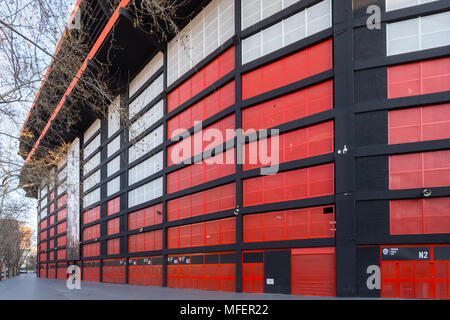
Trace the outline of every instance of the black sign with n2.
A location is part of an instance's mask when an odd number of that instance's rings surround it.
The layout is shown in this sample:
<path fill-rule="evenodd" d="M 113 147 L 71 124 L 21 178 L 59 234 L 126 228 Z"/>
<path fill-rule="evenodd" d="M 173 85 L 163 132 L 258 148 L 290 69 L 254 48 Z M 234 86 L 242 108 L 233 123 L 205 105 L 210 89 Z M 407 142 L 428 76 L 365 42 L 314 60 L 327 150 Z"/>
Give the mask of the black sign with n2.
<path fill-rule="evenodd" d="M 381 247 L 381 257 L 383 261 L 430 261 L 431 257 L 430 247 Z"/>

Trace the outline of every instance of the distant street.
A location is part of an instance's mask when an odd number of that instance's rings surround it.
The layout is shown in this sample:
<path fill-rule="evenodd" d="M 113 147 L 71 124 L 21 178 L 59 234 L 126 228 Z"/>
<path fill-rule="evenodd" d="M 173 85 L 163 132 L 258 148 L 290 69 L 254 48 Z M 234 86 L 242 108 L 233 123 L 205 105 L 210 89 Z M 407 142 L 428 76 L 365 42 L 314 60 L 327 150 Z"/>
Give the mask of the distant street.
<path fill-rule="evenodd" d="M 46 279 L 37 278 L 34 274 L 23 274 L 12 279 L 5 280 L 0 282 L 0 300 L 92 300 L 96 299 L 103 300 L 316 300 L 331 299 L 333 298 L 311 297 L 286 295 L 264 294 L 235 293 L 177 289 L 129 285 L 89 282 L 82 282 L 82 286 L 81 290 L 69 290 L 66 286 L 66 281 L 62 280 Z"/>

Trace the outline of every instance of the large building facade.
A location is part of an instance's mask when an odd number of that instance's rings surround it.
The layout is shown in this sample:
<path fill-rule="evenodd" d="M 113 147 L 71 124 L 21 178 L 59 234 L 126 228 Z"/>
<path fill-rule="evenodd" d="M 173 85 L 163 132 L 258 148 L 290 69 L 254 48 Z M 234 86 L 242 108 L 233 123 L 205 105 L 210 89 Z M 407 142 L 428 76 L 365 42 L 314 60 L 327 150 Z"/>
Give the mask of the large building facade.
<path fill-rule="evenodd" d="M 42 184 L 38 193 L 38 269 L 40 278 L 66 279 L 67 264 L 78 264 L 84 281 L 91 281 L 207 290 L 308 295 L 413 298 L 450 298 L 450 2 L 440 0 L 214 0 L 191 2 L 189 10 L 193 13 L 179 34 L 139 62 L 140 69 L 131 75 L 106 118 L 94 120 L 71 144 L 67 158 L 57 169 L 58 180 Z M 278 129 L 277 172 L 265 176 L 261 168 L 268 164 L 260 158 L 250 161 L 262 145 L 248 139 L 240 145 L 242 134 L 224 135 L 227 129 L 255 130 Z M 227 138 L 210 143 L 205 137 L 212 128 Z M 128 110 L 129 127 L 121 123 L 117 103 Z M 124 11 L 118 8 L 107 25 L 117 24 Z M 186 130 L 193 136 L 178 142 L 170 139 Z M 276 135 L 258 136 L 272 145 Z M 178 152 L 200 135 L 200 143 Z M 125 9 L 128 1 L 118 4 Z"/>

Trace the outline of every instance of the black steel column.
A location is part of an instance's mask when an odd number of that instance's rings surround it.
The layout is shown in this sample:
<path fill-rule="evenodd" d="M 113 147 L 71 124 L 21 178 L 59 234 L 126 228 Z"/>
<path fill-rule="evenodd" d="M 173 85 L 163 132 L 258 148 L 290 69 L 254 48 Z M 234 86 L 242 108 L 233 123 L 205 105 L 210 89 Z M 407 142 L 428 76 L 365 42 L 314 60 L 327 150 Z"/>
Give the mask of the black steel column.
<path fill-rule="evenodd" d="M 335 79 L 334 84 L 335 130 L 335 152 L 336 156 L 335 169 L 336 217 L 336 290 L 337 296 L 350 297 L 356 295 L 356 247 L 355 243 L 356 229 L 356 215 L 354 195 L 355 186 L 354 133 L 354 116 L 353 47 L 353 15 L 352 0 L 333 1 L 334 54 L 334 63 Z"/>
<path fill-rule="evenodd" d="M 167 253 L 166 255 L 167 247 L 167 169 L 167 159 L 168 161 L 167 146 L 168 137 L 167 132 L 167 108 L 168 94 L 167 90 L 168 76 L 168 42 L 164 48 L 163 55 L 163 188 L 163 196 L 162 211 L 163 217 L 162 221 L 163 235 L 162 247 L 163 251 L 162 256 L 162 287 L 167 287 Z"/>
<path fill-rule="evenodd" d="M 123 149 L 123 146 L 128 144 L 129 138 L 129 131 L 125 124 L 128 123 L 129 97 L 129 79 L 127 79 L 122 82 L 125 83 L 125 87 L 120 94 L 120 117 L 125 117 L 125 121 L 121 118 L 120 123 L 121 130 L 120 137 L 121 142 L 120 147 L 122 151 L 120 157 L 120 171 L 124 168 L 128 167 L 128 148 Z M 120 238 L 120 255 L 128 255 L 128 214 L 121 214 L 119 219 L 119 231 L 122 235 Z M 128 213 L 128 193 L 126 192 L 120 194 L 120 212 L 127 211 Z M 128 186 L 128 170 L 126 170 L 120 174 L 120 190 L 125 190 Z M 129 273 L 128 266 L 128 259 L 125 259 L 125 283 L 128 284 Z"/>
<path fill-rule="evenodd" d="M 104 239 L 107 235 L 107 221 L 100 222 L 100 256 L 103 257 L 107 255 L 107 240 Z M 101 166 L 100 171 L 100 179 L 101 183 L 100 188 L 100 199 L 107 199 L 107 184 L 103 183 L 107 178 L 107 166 Z M 101 127 L 100 131 L 101 139 L 100 145 L 101 144 L 108 139 L 108 129 L 107 122 L 108 122 L 107 117 L 100 120 L 101 122 Z M 107 217 L 107 202 L 100 202 L 100 219 Z M 100 163 L 104 163 L 107 158 L 107 148 L 106 146 L 100 149 Z M 100 282 L 103 282 L 102 265 L 101 263 L 100 270 Z"/>
<path fill-rule="evenodd" d="M 235 126 L 237 130 L 242 129 L 242 109 L 241 111 L 242 100 L 241 61 L 241 40 L 240 36 L 241 28 L 241 0 L 235 0 L 235 49 L 235 67 L 234 71 L 235 89 Z M 236 215 L 236 292 L 242 292 L 242 253 L 243 231 L 243 218 L 241 214 Z M 243 146 L 238 143 L 236 145 L 235 159 L 236 161 L 236 207 L 243 208 L 243 185 L 242 178 L 243 174 L 242 161 L 239 157 L 242 153 Z M 241 137 L 238 137 L 237 142 L 242 141 Z"/>

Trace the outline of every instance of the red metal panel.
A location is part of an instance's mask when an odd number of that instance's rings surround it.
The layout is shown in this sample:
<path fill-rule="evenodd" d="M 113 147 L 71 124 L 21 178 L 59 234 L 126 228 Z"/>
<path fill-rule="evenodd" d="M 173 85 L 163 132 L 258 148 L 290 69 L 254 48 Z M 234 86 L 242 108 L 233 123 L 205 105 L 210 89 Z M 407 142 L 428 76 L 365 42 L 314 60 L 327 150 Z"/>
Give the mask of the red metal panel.
<path fill-rule="evenodd" d="M 404 200 L 396 200 L 390 202 L 390 233 L 393 235 L 408 234 L 429 234 L 450 233 L 450 197 L 444 197 L 442 198 Z"/>
<path fill-rule="evenodd" d="M 154 286 L 162 286 L 162 265 L 153 265 L 152 258 L 149 257 L 139 258 L 140 259 L 144 259 L 144 261 L 149 260 L 150 264 L 139 265 L 131 263 L 129 266 L 129 284 L 139 285 Z M 162 258 L 160 257 L 152 257 L 155 258 Z M 134 259 L 130 261 L 135 261 Z"/>
<path fill-rule="evenodd" d="M 113 239 L 107 240 L 107 254 L 110 255 L 115 255 L 120 253 L 120 238 L 117 238 Z"/>
<path fill-rule="evenodd" d="M 62 280 L 63 280 L 67 279 L 66 268 L 67 268 L 67 264 L 65 263 L 61 264 L 60 262 L 58 265 L 57 263 L 57 279 Z"/>
<path fill-rule="evenodd" d="M 162 204 L 158 204 L 151 207 L 140 210 L 129 214 L 128 223 L 128 229 L 133 230 L 150 226 L 156 225 L 162 223 Z"/>
<path fill-rule="evenodd" d="M 332 121 L 283 134 L 278 137 L 278 147 L 274 146 L 274 150 L 278 150 L 278 157 L 279 161 L 273 161 L 272 165 L 306 158 L 334 152 L 333 151 L 334 147 L 333 132 L 333 123 Z M 262 163 L 266 160 L 262 158 L 261 152 L 264 157 L 266 153 L 264 149 L 269 151 L 269 155 L 273 158 L 272 149 L 272 145 L 276 140 L 271 138 L 264 140 L 256 141 L 246 145 L 244 149 L 245 160 L 243 167 L 244 170 L 249 170 L 269 165 Z M 263 147 L 263 152 L 260 151 Z"/>
<path fill-rule="evenodd" d="M 107 207 L 107 215 L 109 216 L 118 213 L 120 210 L 120 197 L 116 197 L 118 198 L 113 199 L 109 201 L 108 200 Z"/>
<path fill-rule="evenodd" d="M 235 218 L 227 218 L 208 222 L 169 228 L 168 229 L 168 249 L 179 248 L 194 247 L 203 246 L 228 244 L 235 243 Z"/>
<path fill-rule="evenodd" d="M 191 265 L 169 264 L 167 268 L 168 271 L 167 276 L 168 287 L 175 288 L 195 289 L 217 291 L 235 291 L 236 272 L 234 264 L 211 264 Z M 168 258 L 179 258 L 179 256 L 171 256 Z M 190 257 L 198 256 L 198 254 L 190 255 Z M 217 253 L 206 254 L 209 255 L 216 255 Z"/>
<path fill-rule="evenodd" d="M 173 193 L 185 189 L 220 178 L 230 175 L 235 173 L 234 155 L 235 149 L 233 148 L 201 162 L 193 164 L 184 168 L 168 174 L 167 176 L 168 182 L 167 189 L 167 193 Z"/>
<path fill-rule="evenodd" d="M 47 278 L 47 270 L 46 265 L 40 265 L 40 270 L 39 274 L 40 278 Z M 40 259 L 42 260 L 40 261 L 46 261 L 44 260 Z"/>
<path fill-rule="evenodd" d="M 87 224 L 100 219 L 100 208 L 99 206 L 83 213 L 83 224 Z"/>
<path fill-rule="evenodd" d="M 205 225 L 203 224 L 193 224 L 191 228 L 191 243 L 192 247 L 204 246 L 205 244 Z"/>
<path fill-rule="evenodd" d="M 234 138 L 235 121 L 234 114 L 207 127 L 200 132 L 186 138 L 168 148 L 168 153 L 167 166 L 171 166 L 182 162 L 200 153 L 213 148 L 224 143 L 225 142 Z M 213 129 L 222 134 L 223 140 L 213 137 L 213 142 L 207 141 L 203 141 L 207 132 L 212 130 Z M 196 138 L 198 134 L 199 141 L 203 142 L 200 148 L 196 146 L 194 141 L 198 141 Z M 233 135 L 227 136 L 226 129 L 233 130 Z M 190 125 L 184 126 L 181 124 L 181 128 L 188 128 L 193 127 Z"/>
<path fill-rule="evenodd" d="M 49 264 L 48 267 L 48 278 L 51 279 L 56 279 L 56 265 L 54 264 Z"/>
<path fill-rule="evenodd" d="M 407 143 L 433 140 L 448 139 L 450 138 L 450 104 L 442 104 L 433 106 L 421 107 L 390 111 L 389 114 L 389 144 Z"/>
<path fill-rule="evenodd" d="M 204 121 L 221 111 L 229 107 L 235 103 L 235 91 L 234 89 L 235 85 L 234 81 L 213 92 L 213 93 L 194 105 L 174 117 L 168 121 L 168 137 L 171 138 L 175 136 L 175 130 L 179 129 L 188 130 L 193 127 L 196 123 Z M 178 132 L 179 135 L 182 132 Z"/>
<path fill-rule="evenodd" d="M 320 250 L 316 252 L 312 251 L 315 249 L 305 249 L 307 250 L 297 249 L 292 251 L 292 294 L 303 295 L 336 296 L 336 257 L 334 248 L 326 248 L 331 250 L 324 252 Z"/>
<path fill-rule="evenodd" d="M 57 207 L 59 208 L 65 205 L 66 205 L 67 201 L 67 194 L 63 195 L 65 196 L 60 197 L 57 201 Z"/>
<path fill-rule="evenodd" d="M 62 234 L 60 233 L 66 232 L 67 228 L 67 222 L 63 222 L 63 223 L 57 225 L 57 234 Z M 50 234 L 51 236 L 53 232 L 54 234 L 54 228 L 52 228 L 50 232 Z"/>
<path fill-rule="evenodd" d="M 167 106 L 168 112 L 170 112 L 176 109 L 180 104 L 180 98 L 179 96 L 180 92 L 179 88 L 178 88 L 174 90 L 168 95 L 168 99 Z"/>
<path fill-rule="evenodd" d="M 168 96 L 168 111 L 169 113 L 214 83 L 234 69 L 234 46 L 220 56 L 211 62 L 197 73 L 171 92 Z"/>
<path fill-rule="evenodd" d="M 59 211 L 58 210 L 57 217 L 57 221 L 60 221 L 66 218 L 67 218 L 67 209 L 63 209 Z"/>
<path fill-rule="evenodd" d="M 390 190 L 401 189 L 405 189 L 431 187 L 441 187 L 450 185 L 450 150 L 420 153 L 398 155 L 389 157 L 390 169 Z"/>
<path fill-rule="evenodd" d="M 57 252 L 57 260 L 66 260 L 66 249 L 58 249 Z"/>
<path fill-rule="evenodd" d="M 103 282 L 112 283 L 125 283 L 125 263 L 124 265 L 125 260 L 117 259 L 112 259 L 110 260 L 104 260 L 103 263 L 102 272 L 103 270 L 102 278 Z M 109 262 L 118 263 L 122 262 L 122 264 L 121 265 L 113 266 L 108 266 L 104 264 Z"/>
<path fill-rule="evenodd" d="M 334 163 L 324 165 L 280 173 L 274 175 L 255 178 L 244 180 L 243 184 L 244 190 L 244 205 L 247 206 L 300 199 L 330 195 L 334 193 Z"/>
<path fill-rule="evenodd" d="M 332 53 L 332 39 L 282 59 L 256 70 L 243 75 L 242 80 L 243 89 L 242 94 L 244 100 L 275 89 L 320 73 L 332 69 L 333 60 Z"/>
<path fill-rule="evenodd" d="M 256 293 L 264 293 L 264 263 L 244 263 L 242 267 L 243 269 L 243 274 L 242 278 L 243 292 Z"/>
<path fill-rule="evenodd" d="M 96 225 L 89 227 L 83 230 L 83 240 L 85 241 L 94 239 L 100 237 L 100 224 L 96 224 Z"/>
<path fill-rule="evenodd" d="M 450 90 L 450 57 L 430 60 L 389 67 L 388 68 L 388 99 L 427 94 L 428 94 Z"/>
<path fill-rule="evenodd" d="M 83 281 L 95 282 L 99 282 L 100 280 L 100 267 L 99 265 L 100 261 L 94 261 L 90 260 L 90 261 L 85 262 L 83 266 L 83 273 L 82 277 Z"/>
<path fill-rule="evenodd" d="M 423 61 L 421 66 L 422 68 L 422 94 L 428 94 L 438 92 L 446 91 L 450 90 L 450 56 L 445 58 Z"/>
<path fill-rule="evenodd" d="M 96 243 L 92 243 L 84 245 L 83 246 L 83 257 L 90 257 L 99 256 L 100 254 L 100 243 L 98 242 L 94 242 Z"/>
<path fill-rule="evenodd" d="M 333 225 L 331 224 L 335 221 L 334 214 L 324 214 L 324 209 L 331 206 L 319 207 L 312 208 L 291 210 L 244 216 L 243 227 L 244 242 L 276 241 L 302 239 L 323 238 L 329 238 L 334 237 Z"/>
<path fill-rule="evenodd" d="M 281 124 L 322 112 L 333 108 L 333 81 L 332 80 L 313 86 L 291 94 L 248 108 L 243 110 L 243 130 L 247 131 L 251 129 L 257 130 L 273 128 Z"/>
<path fill-rule="evenodd" d="M 449 270 L 449 261 L 434 261 L 434 250 L 437 246 L 431 246 L 431 255 L 429 261 L 382 261 L 381 264 L 381 296 L 384 298 L 400 298 L 429 299 L 450 299 L 449 285 L 450 283 Z"/>
<path fill-rule="evenodd" d="M 187 101 L 192 97 L 192 90 L 191 79 L 189 79 L 189 80 L 182 84 L 179 88 L 180 101 L 180 105 L 181 105 Z"/>
<path fill-rule="evenodd" d="M 162 230 L 153 231 L 134 235 L 128 236 L 128 250 L 130 253 L 143 252 L 159 250 L 162 250 Z"/>
<path fill-rule="evenodd" d="M 116 219 L 109 220 L 107 223 L 107 235 L 111 235 L 116 234 L 120 232 L 120 218 L 114 218 Z"/>
<path fill-rule="evenodd" d="M 63 236 L 61 236 L 57 238 L 57 246 L 59 247 L 66 246 L 67 240 L 67 236 L 65 235 Z"/>

